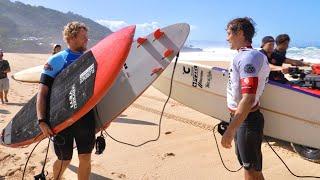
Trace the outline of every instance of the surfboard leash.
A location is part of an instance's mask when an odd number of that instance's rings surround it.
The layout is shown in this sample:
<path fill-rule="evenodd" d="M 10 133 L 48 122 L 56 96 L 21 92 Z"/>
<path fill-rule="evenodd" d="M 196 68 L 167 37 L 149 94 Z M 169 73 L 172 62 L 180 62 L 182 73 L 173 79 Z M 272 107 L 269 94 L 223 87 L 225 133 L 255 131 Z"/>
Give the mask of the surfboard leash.
<path fill-rule="evenodd" d="M 223 134 L 227 128 L 228 124 L 224 122 L 219 122 L 221 123 L 216 124 L 212 130 L 214 137 L 214 138 L 216 145 L 220 158 L 221 161 L 225 169 L 230 172 L 236 172 L 240 171 L 243 167 L 242 165 L 238 170 L 232 170 L 227 167 L 224 162 L 220 151 L 215 133 L 216 133 L 215 130 L 218 126 L 218 130 L 219 134 L 223 135 Z M 267 140 L 265 136 L 263 138 L 267 143 L 268 145 L 274 153 L 280 160 L 284 165 L 286 168 L 290 173 L 292 175 L 298 178 L 315 178 L 320 179 L 320 177 L 316 176 L 305 176 L 297 175 L 291 171 L 291 170 L 281 157 L 279 155 L 270 144 L 268 140 Z"/>
<path fill-rule="evenodd" d="M 49 137 L 48 139 L 48 143 L 45 157 L 42 169 L 40 174 L 39 174 L 35 176 L 34 177 L 35 180 L 45 180 L 47 175 L 48 175 L 48 172 L 45 173 L 45 167 L 47 159 L 48 152 L 50 143 L 51 141 Z"/>
<path fill-rule="evenodd" d="M 226 128 L 227 127 L 224 127 L 220 126 L 224 124 L 219 123 L 215 125 L 212 130 L 214 137 L 214 139 L 216 143 L 216 145 L 220 159 L 225 169 L 230 172 L 239 172 L 243 167 L 242 165 L 239 169 L 235 170 L 232 170 L 227 167 L 224 162 L 221 154 L 220 149 L 218 145 L 217 139 L 215 133 L 215 129 L 218 127 L 219 128 L 218 131 L 222 136 L 224 132 L 222 132 L 226 130 Z M 221 129 L 221 128 L 225 128 L 225 129 Z"/>
<path fill-rule="evenodd" d="M 42 141 L 43 139 L 39 141 L 33 148 L 27 159 L 26 163 L 25 164 L 22 176 L 22 180 L 24 180 L 25 173 L 27 165 L 28 164 L 31 157 L 31 156 L 36 148 Z"/>
<path fill-rule="evenodd" d="M 298 178 L 313 178 L 320 179 L 320 176 L 305 176 L 297 175 L 294 173 L 292 171 L 280 156 L 274 149 L 270 144 L 268 140 L 267 140 L 265 136 L 263 138 L 267 143 L 268 145 L 274 153 L 280 160 L 284 165 L 289 172 L 290 172 L 290 174 Z"/>
<path fill-rule="evenodd" d="M 61 145 L 65 143 L 65 140 L 62 144 L 57 143 L 55 140 L 50 137 L 49 139 L 48 137 L 48 143 L 46 151 L 46 153 L 42 169 L 40 174 L 34 176 L 34 179 L 37 180 L 45 180 L 47 175 L 48 175 L 48 172 L 45 173 L 45 167 L 49 150 L 49 146 L 51 141 L 56 144 L 59 145 Z M 42 139 L 34 146 L 31 152 L 28 157 L 24 167 L 22 178 L 22 180 L 24 180 L 25 172 L 30 159 L 33 153 L 36 148 L 44 139 Z M 59 178 L 62 169 L 63 161 L 64 160 L 61 160 L 60 171 L 59 169 L 58 178 Z M 58 147 L 59 152 L 60 150 L 60 154 L 62 154 L 62 152 L 59 146 Z"/>
<path fill-rule="evenodd" d="M 172 89 L 173 79 L 177 63 L 177 62 L 179 58 L 179 53 L 181 52 L 178 52 L 176 56 L 175 63 L 174 61 L 174 66 L 172 72 L 170 84 L 168 97 L 167 98 L 163 106 L 160 117 L 158 127 L 158 134 L 156 138 L 154 139 L 149 140 L 140 144 L 137 144 L 137 145 L 126 142 L 125 142 L 118 140 L 112 136 L 104 129 L 101 130 L 105 133 L 105 135 L 109 137 L 116 142 L 133 147 L 140 147 L 148 143 L 157 141 L 158 140 L 159 140 L 161 133 L 161 128 L 163 115 L 168 102 L 169 101 L 171 97 Z M 96 111 L 96 113 L 98 117 L 99 121 L 101 125 L 103 124 L 101 121 L 98 111 Z M 103 134 L 101 133 L 100 137 L 102 136 L 103 138 Z"/>

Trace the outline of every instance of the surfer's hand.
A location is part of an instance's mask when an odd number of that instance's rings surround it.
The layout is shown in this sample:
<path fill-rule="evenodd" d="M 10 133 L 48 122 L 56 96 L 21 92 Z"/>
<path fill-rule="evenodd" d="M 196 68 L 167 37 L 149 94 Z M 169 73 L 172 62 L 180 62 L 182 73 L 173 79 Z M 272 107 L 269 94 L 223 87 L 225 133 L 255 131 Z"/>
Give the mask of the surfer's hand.
<path fill-rule="evenodd" d="M 42 132 L 45 137 L 49 137 L 53 135 L 53 133 L 49 126 L 48 127 L 47 123 L 43 122 L 41 122 L 40 121 L 39 126 Z"/>
<path fill-rule="evenodd" d="M 221 143 L 224 148 L 226 148 L 230 149 L 232 146 L 231 144 L 233 139 L 234 139 L 235 134 L 235 130 L 231 129 L 232 128 L 227 128 L 227 129 L 223 135 L 222 140 L 221 138 Z"/>
<path fill-rule="evenodd" d="M 289 67 L 282 67 L 281 72 L 285 74 L 288 74 L 289 72 Z"/>

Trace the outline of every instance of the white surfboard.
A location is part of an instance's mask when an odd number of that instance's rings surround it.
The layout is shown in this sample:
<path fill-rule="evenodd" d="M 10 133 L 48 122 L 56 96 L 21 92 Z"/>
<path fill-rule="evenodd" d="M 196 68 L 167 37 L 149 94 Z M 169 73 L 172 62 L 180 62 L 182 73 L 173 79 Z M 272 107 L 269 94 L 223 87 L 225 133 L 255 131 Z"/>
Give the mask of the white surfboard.
<path fill-rule="evenodd" d="M 31 83 L 38 83 L 40 80 L 40 75 L 43 69 L 43 65 L 39 65 L 41 66 L 37 66 L 29 68 L 26 69 L 18 72 L 12 75 L 12 78 L 17 81 Z"/>
<path fill-rule="evenodd" d="M 189 24 L 181 23 L 165 27 L 150 34 L 144 38 L 139 39 L 133 43 L 124 67 L 113 86 L 99 103 L 95 106 L 96 123 L 102 122 L 105 128 L 108 126 L 110 122 L 118 116 L 138 98 L 159 76 L 163 70 L 167 67 L 183 46 L 188 36 L 190 29 Z"/>
<path fill-rule="evenodd" d="M 115 82 L 103 99 L 98 103 L 94 109 L 95 111 L 97 129 L 102 126 L 107 127 L 111 121 L 115 119 L 119 115 L 143 93 L 170 63 L 183 46 L 190 32 L 190 26 L 185 23 L 178 23 L 155 31 L 147 36 L 138 38 L 132 45 L 124 67 L 118 76 Z M 36 83 L 39 82 L 43 66 L 36 66 L 16 73 L 13 78 L 18 81 L 27 82 L 32 82 Z"/>
<path fill-rule="evenodd" d="M 320 95 L 314 94 L 290 87 L 289 85 L 283 85 L 273 82 L 269 82 L 266 87 L 261 100 L 261 110 L 265 118 L 264 134 L 275 138 L 315 148 L 320 149 L 320 118 L 319 113 Z M 211 66 L 188 62 L 180 62 L 177 64 L 172 91 L 172 98 L 200 112 L 211 116 L 223 121 L 228 122 L 230 117 L 227 108 L 226 95 L 226 91 L 228 76 L 228 71 L 211 62 Z M 168 94 L 170 81 L 173 65 L 171 64 L 154 83 L 153 86 L 165 94 Z"/>

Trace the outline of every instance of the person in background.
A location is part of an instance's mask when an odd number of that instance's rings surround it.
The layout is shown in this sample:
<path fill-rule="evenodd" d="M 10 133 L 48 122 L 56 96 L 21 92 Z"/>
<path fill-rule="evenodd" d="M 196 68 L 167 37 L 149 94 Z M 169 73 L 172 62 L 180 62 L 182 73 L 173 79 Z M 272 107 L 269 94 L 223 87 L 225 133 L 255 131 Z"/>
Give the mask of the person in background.
<path fill-rule="evenodd" d="M 52 51 L 52 55 L 53 55 L 61 51 L 61 45 L 59 44 L 54 44 L 53 47 Z"/>
<path fill-rule="evenodd" d="M 288 73 L 288 67 L 282 66 L 277 66 L 273 64 L 275 64 L 275 60 L 271 58 L 275 50 L 274 48 L 275 46 L 275 39 L 271 36 L 265 36 L 262 40 L 261 44 L 261 48 L 260 52 L 262 52 L 267 57 L 271 71 L 270 72 L 269 78 L 272 77 L 271 81 L 272 80 L 275 80 L 279 82 L 284 82 L 284 83 L 288 81 L 284 76 L 283 73 Z"/>
<path fill-rule="evenodd" d="M 281 34 L 276 37 L 275 44 L 276 42 L 276 47 L 271 56 L 271 58 L 269 62 L 272 70 L 269 76 L 269 79 L 283 83 L 288 83 L 289 81 L 285 78 L 284 74 L 285 74 L 289 73 L 288 68 L 282 67 L 284 63 L 289 64 L 293 66 L 310 66 L 310 64 L 308 63 L 303 62 L 303 59 L 297 60 L 289 58 L 286 57 L 286 53 L 289 46 L 290 40 L 290 39 L 289 35 L 285 34 Z"/>
<path fill-rule="evenodd" d="M 8 98 L 9 84 L 9 80 L 7 76 L 7 72 L 8 73 L 11 71 L 10 66 L 7 60 L 4 60 L 3 57 L 4 53 L 2 49 L 0 49 L 0 98 L 3 105 L 6 102 L 8 102 Z"/>
<path fill-rule="evenodd" d="M 267 56 L 268 60 L 269 64 L 270 63 L 272 59 L 271 57 L 273 52 L 274 52 L 275 42 L 274 38 L 271 36 L 266 36 L 262 39 L 261 48 L 260 52 L 261 52 Z"/>

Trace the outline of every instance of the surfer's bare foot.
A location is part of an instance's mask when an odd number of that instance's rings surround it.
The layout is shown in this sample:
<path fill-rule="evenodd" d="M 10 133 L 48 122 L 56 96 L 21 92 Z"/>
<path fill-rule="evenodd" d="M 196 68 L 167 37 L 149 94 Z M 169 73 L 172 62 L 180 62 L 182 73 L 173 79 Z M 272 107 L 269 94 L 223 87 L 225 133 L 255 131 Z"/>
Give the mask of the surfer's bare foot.
<path fill-rule="evenodd" d="M 3 105 L 4 103 L 3 99 L 2 98 L 1 101 Z"/>

